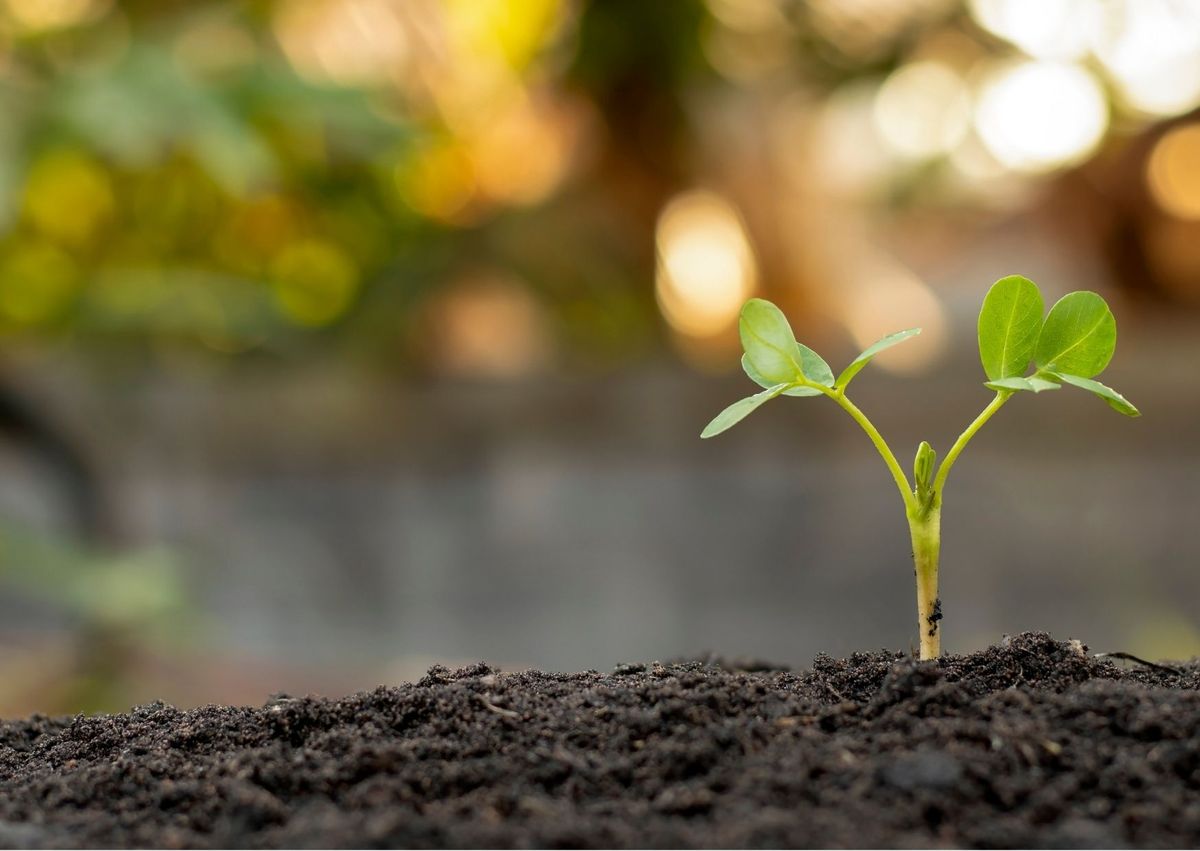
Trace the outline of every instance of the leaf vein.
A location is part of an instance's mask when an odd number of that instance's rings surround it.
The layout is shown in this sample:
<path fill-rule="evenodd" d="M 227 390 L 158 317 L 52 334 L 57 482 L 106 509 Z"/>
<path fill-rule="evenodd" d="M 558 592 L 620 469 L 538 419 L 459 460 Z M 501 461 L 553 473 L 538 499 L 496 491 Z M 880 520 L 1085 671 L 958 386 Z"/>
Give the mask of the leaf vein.
<path fill-rule="evenodd" d="M 1107 318 L 1107 314 L 1102 313 L 1100 317 L 1092 327 L 1072 344 L 1055 355 L 1050 360 L 1050 364 L 1055 364 L 1068 353 L 1081 345 L 1097 331 Z"/>

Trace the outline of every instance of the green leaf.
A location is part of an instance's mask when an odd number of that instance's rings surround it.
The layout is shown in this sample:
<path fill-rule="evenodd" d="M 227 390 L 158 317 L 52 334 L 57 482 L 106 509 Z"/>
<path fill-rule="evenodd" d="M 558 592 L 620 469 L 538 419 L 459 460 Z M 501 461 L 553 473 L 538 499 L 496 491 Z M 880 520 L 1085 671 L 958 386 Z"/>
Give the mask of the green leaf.
<path fill-rule="evenodd" d="M 837 388 L 845 388 L 854 377 L 879 353 L 903 341 L 921 333 L 921 328 L 914 328 L 892 333 L 882 338 L 860 353 L 839 375 L 836 382 Z"/>
<path fill-rule="evenodd" d="M 978 319 L 978 342 L 981 361 L 986 375 L 992 380 L 1023 375 L 1034 355 L 1042 327 L 1043 300 L 1038 287 L 1030 280 L 1018 275 L 1003 277 L 992 285 L 985 297 Z"/>
<path fill-rule="evenodd" d="M 779 384 L 752 396 L 740 400 L 729 406 L 716 416 L 705 428 L 700 435 L 702 439 L 713 437 L 731 428 L 763 404 L 768 401 L 780 395 L 788 388 L 788 384 Z"/>
<path fill-rule="evenodd" d="M 1129 417 L 1137 417 L 1141 415 L 1139 410 L 1119 393 L 1111 388 L 1092 379 L 1067 373 L 1057 373 L 1056 377 L 1060 378 L 1065 382 L 1093 393 L 1101 398 L 1115 410 Z"/>
<path fill-rule="evenodd" d="M 1060 388 L 1060 384 L 1036 376 L 1026 377 L 1013 376 L 988 382 L 984 385 L 994 390 L 1027 391 L 1038 393 L 1048 390 L 1055 390 Z"/>
<path fill-rule="evenodd" d="M 834 387 L 833 373 L 827 362 L 813 350 L 801 343 L 796 343 L 797 351 L 802 371 L 806 379 L 815 384 L 827 387 Z"/>
<path fill-rule="evenodd" d="M 763 378 L 755 369 L 747 356 L 743 355 L 741 362 L 743 370 L 755 383 L 764 388 L 770 388 L 774 386 Z M 805 386 L 791 386 L 781 395 L 796 397 L 804 397 L 821 395 L 821 391 L 813 387 Z"/>
<path fill-rule="evenodd" d="M 759 376 L 773 385 L 783 383 L 790 384 L 798 382 L 804 378 L 793 332 L 784 314 L 771 302 L 756 298 L 746 302 L 742 309 L 739 320 L 739 333 L 746 356 Z"/>
<path fill-rule="evenodd" d="M 1039 369 L 1089 378 L 1099 374 L 1109 363 L 1114 353 L 1116 341 L 1116 326 L 1115 319 L 1104 299 L 1094 292 L 1078 291 L 1066 295 L 1055 304 L 1047 316 L 1037 343 L 1035 361 Z"/>

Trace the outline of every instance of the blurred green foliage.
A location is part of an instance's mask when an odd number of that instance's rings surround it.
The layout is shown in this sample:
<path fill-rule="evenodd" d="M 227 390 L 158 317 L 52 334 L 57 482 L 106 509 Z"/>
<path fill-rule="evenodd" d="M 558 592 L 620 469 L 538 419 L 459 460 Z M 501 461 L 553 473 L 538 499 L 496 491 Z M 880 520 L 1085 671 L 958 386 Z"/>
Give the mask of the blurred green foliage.
<path fill-rule="evenodd" d="M 379 80 L 334 80 L 340 62 L 353 71 L 357 44 L 329 40 L 330 28 L 353 26 L 339 3 L 110 4 L 66 2 L 73 18 L 38 23 L 34 5 L 10 2 L 0 14 L 0 312 L 0 328 L 8 337 L 63 338 L 116 350 L 154 351 L 159 343 L 191 345 L 215 353 L 286 352 L 331 342 L 390 364 L 403 363 L 429 342 L 418 338 L 421 307 L 434 292 L 463 275 L 499 270 L 535 294 L 552 330 L 590 351 L 617 352 L 648 323 L 649 301 L 612 214 L 570 198 L 566 164 L 550 175 L 520 172 L 505 186 L 505 143 L 521 152 L 522 132 L 563 160 L 576 155 L 553 109 L 530 113 L 540 123 L 492 145 L 484 128 L 465 126 L 442 104 L 484 89 L 485 101 L 522 107 L 551 100 L 571 69 L 559 54 L 568 8 L 558 2 L 530 3 L 506 14 L 499 3 L 433 5 L 428 21 L 405 22 L 414 33 L 422 23 L 442 27 L 441 39 L 499 39 L 499 60 L 467 67 L 407 45 Z M 597 87 L 635 57 L 597 62 L 589 48 L 585 67 Z M 492 192 L 480 176 L 487 166 L 501 189 Z M 357 35 L 368 44 L 373 22 L 366 20 Z M 384 5 L 366 3 L 357 10 L 383 14 Z M 549 155 L 535 147 L 523 151 L 532 160 Z M 526 193 L 519 181 L 542 182 Z"/>

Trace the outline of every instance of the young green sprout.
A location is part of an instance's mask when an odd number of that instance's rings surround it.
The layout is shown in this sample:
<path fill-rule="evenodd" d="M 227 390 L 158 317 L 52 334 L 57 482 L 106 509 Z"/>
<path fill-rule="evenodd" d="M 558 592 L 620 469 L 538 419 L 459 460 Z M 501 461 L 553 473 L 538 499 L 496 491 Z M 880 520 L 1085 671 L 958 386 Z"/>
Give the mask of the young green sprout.
<path fill-rule="evenodd" d="M 939 466 L 932 446 L 924 441 L 917 448 L 911 484 L 880 432 L 846 394 L 848 384 L 878 353 L 920 333 L 916 328 L 890 334 L 864 350 L 835 379 L 829 366 L 816 352 L 797 342 L 784 314 L 768 300 L 750 299 L 741 310 L 739 329 L 744 351 L 742 366 L 747 375 L 764 390 L 730 405 L 709 423 L 700 436 L 707 439 L 725 431 L 766 402 L 780 396 L 827 396 L 845 410 L 865 431 L 888 467 L 903 501 L 910 530 L 915 568 L 921 659 L 939 656 L 941 608 L 938 593 L 941 510 L 946 479 L 963 449 L 986 422 L 1016 393 L 1055 390 L 1066 384 L 1094 393 L 1119 413 L 1135 418 L 1141 413 L 1118 392 L 1094 380 L 1112 359 L 1116 341 L 1116 321 L 1103 298 L 1085 290 L 1064 295 L 1044 317 L 1044 302 L 1036 284 L 1016 274 L 997 281 L 985 297 L 978 319 L 978 340 L 981 361 L 988 380 L 984 384 L 996 395 L 954 442 Z"/>

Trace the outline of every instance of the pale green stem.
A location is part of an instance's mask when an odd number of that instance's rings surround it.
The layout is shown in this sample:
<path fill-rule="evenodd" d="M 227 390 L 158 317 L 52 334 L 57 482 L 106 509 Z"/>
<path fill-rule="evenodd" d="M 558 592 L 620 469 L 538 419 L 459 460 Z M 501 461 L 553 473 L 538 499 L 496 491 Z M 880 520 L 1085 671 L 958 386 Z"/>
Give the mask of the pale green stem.
<path fill-rule="evenodd" d="M 938 588 L 938 579 L 940 552 L 940 521 L 943 489 L 950 470 L 965 447 L 982 426 L 1002 407 L 1011 395 L 1012 391 L 998 391 L 995 397 L 956 440 L 938 469 L 927 505 L 916 505 L 909 510 L 908 515 L 913 548 L 914 568 L 917 590 L 918 624 L 920 639 L 920 659 L 934 659 L 940 654 L 940 623 L 942 616 Z"/>
<path fill-rule="evenodd" d="M 940 627 L 941 615 L 938 585 L 942 492 L 951 467 L 967 444 L 980 429 L 1012 395 L 1012 391 L 998 391 L 996 396 L 956 440 L 939 467 L 931 488 L 931 498 L 919 501 L 897 460 L 883 437 L 862 411 L 849 400 L 840 389 L 818 387 L 822 393 L 837 403 L 857 422 L 870 439 L 884 461 L 895 481 L 905 505 L 912 541 L 916 586 L 921 659 L 935 659 L 940 653 Z"/>
<path fill-rule="evenodd" d="M 913 547 L 914 569 L 917 591 L 918 624 L 920 643 L 920 659 L 935 659 L 940 653 L 940 623 L 942 616 L 938 590 L 938 577 L 940 546 L 940 506 L 932 505 L 926 511 L 910 512 L 908 516 Z"/>
<path fill-rule="evenodd" d="M 933 501 L 934 505 L 940 506 L 943 488 L 951 468 L 960 454 L 967 444 L 979 430 L 1005 403 L 1012 396 L 1014 391 L 997 391 L 996 396 L 963 432 L 954 443 L 939 468 L 932 487 L 934 497 Z"/>
<path fill-rule="evenodd" d="M 907 511 L 911 512 L 915 505 L 915 498 L 910 485 L 907 479 L 889 446 L 879 432 L 862 411 L 845 396 L 843 391 L 831 388 L 818 387 L 823 393 L 837 403 L 857 422 L 867 435 L 883 459 L 894 479 L 899 490 Z"/>

